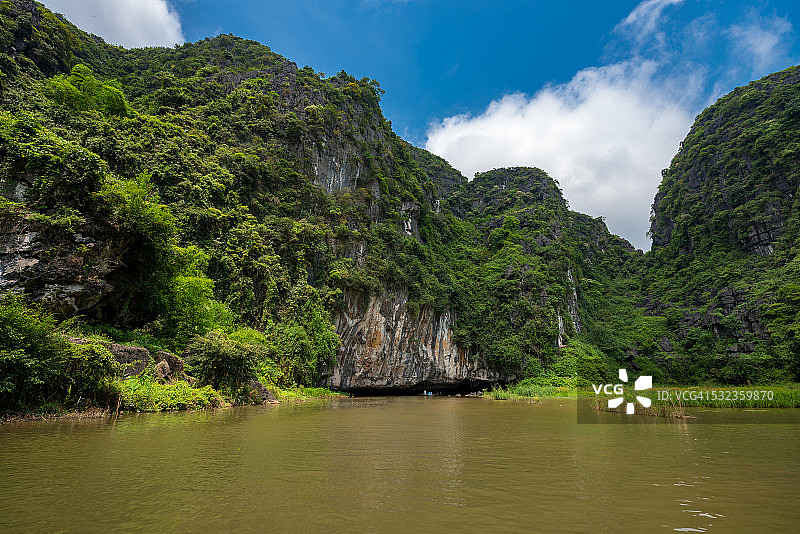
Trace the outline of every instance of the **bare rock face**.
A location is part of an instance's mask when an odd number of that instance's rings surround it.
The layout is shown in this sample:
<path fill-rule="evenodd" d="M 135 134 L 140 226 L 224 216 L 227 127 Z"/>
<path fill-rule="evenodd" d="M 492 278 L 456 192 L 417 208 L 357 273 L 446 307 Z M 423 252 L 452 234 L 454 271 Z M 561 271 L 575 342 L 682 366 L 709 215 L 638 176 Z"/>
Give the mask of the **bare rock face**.
<path fill-rule="evenodd" d="M 196 384 L 196 379 L 186 374 L 185 371 L 186 365 L 184 359 L 174 354 L 164 351 L 158 351 L 151 355 L 156 366 L 154 368 L 156 377 L 168 384 L 172 384 L 178 381 L 187 381 L 191 385 Z"/>
<path fill-rule="evenodd" d="M 333 143 L 320 143 L 313 147 L 313 165 L 317 184 L 330 194 L 342 189 L 355 187 L 358 183 L 364 170 L 363 165 L 354 149 Z"/>
<path fill-rule="evenodd" d="M 424 389 L 471 390 L 480 389 L 505 380 L 499 373 L 489 368 L 482 358 L 456 345 L 452 338 L 453 315 L 450 311 L 436 317 L 430 310 L 423 310 L 415 316 L 409 311 L 406 294 L 385 295 L 369 297 L 348 293 L 345 308 L 334 316 L 334 324 L 341 341 L 337 356 L 338 364 L 328 372 L 327 386 L 333 389 L 359 392 L 420 391 Z"/>
<path fill-rule="evenodd" d="M 156 364 L 155 363 L 154 372 L 155 376 L 159 379 L 168 382 L 171 369 L 170 368 L 168 363 L 164 360 L 163 360 Z"/>
<path fill-rule="evenodd" d="M 108 282 L 109 275 L 119 266 L 120 246 L 104 235 L 92 237 L 70 232 L 57 226 L 36 221 L 24 213 L 8 213 L 0 218 L 0 290 L 22 294 L 30 299 L 44 302 L 52 312 L 61 317 L 69 317 L 78 313 L 86 314 L 111 295 L 115 288 Z"/>
<path fill-rule="evenodd" d="M 265 404 L 278 404 L 280 403 L 270 390 L 268 389 L 256 379 L 251 379 L 248 384 L 250 391 L 251 398 L 255 401 Z"/>
<path fill-rule="evenodd" d="M 122 345 L 114 343 L 107 346 L 108 349 L 112 354 L 117 362 L 123 365 L 123 376 L 128 377 L 140 374 L 148 366 L 151 356 L 149 352 L 146 348 L 137 346 Z"/>

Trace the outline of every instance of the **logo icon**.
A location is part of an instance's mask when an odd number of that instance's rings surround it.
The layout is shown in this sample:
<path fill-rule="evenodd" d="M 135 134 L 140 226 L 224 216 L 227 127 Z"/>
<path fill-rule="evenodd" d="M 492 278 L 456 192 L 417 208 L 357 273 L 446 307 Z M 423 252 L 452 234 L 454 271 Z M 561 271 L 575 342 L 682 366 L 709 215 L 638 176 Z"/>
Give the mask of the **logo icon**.
<path fill-rule="evenodd" d="M 608 394 L 615 394 L 620 396 L 608 400 L 608 408 L 614 410 L 618 408 L 625 401 L 623 396 L 624 390 L 623 384 L 607 384 L 599 386 L 591 385 L 597 396 L 601 390 Z M 652 376 L 640 376 L 634 383 L 634 391 L 644 391 L 652 388 Z M 636 400 L 645 408 L 650 407 L 652 403 L 651 399 L 647 397 L 636 395 Z M 627 369 L 619 369 L 619 379 L 624 383 L 628 383 L 628 378 Z M 634 414 L 635 410 L 635 402 L 626 402 L 626 414 Z"/>

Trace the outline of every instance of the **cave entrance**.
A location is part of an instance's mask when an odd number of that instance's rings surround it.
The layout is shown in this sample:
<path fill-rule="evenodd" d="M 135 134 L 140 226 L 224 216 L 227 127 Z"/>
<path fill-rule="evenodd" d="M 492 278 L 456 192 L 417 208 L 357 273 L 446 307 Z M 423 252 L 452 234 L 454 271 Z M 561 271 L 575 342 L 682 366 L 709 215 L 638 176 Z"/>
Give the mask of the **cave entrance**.
<path fill-rule="evenodd" d="M 465 381 L 453 384 L 427 384 L 423 383 L 419 385 L 393 388 L 391 387 L 357 388 L 342 390 L 354 396 L 409 396 L 422 395 L 426 392 L 431 392 L 433 396 L 453 396 L 457 395 L 464 396 L 475 393 L 479 393 L 485 389 L 491 388 L 495 383 Z"/>

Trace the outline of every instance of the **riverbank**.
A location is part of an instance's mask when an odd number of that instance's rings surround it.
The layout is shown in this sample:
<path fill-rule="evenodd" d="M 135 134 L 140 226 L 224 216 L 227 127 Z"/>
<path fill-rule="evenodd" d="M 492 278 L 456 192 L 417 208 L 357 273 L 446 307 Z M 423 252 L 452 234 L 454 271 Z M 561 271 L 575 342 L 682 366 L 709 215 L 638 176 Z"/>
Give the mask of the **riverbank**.
<path fill-rule="evenodd" d="M 695 408 L 767 409 L 776 408 L 800 408 L 800 384 L 792 383 L 788 384 L 739 387 L 713 386 L 693 387 L 657 388 L 647 396 L 652 400 L 652 405 L 648 407 L 636 406 L 636 412 L 665 417 L 690 417 L 691 413 L 686 411 Z M 608 396 L 603 396 L 601 401 L 606 407 Z"/>
<path fill-rule="evenodd" d="M 0 414 L 0 423 L 57 419 L 88 419 L 108 417 L 124 413 L 179 411 L 192 411 L 261 404 L 279 404 L 283 402 L 302 402 L 317 398 L 344 397 L 348 394 L 333 391 L 323 387 L 304 387 L 282 388 L 275 385 L 265 389 L 271 394 L 269 399 L 260 401 L 254 400 L 257 393 L 249 392 L 245 395 L 230 396 L 213 389 L 209 386 L 193 387 L 186 382 L 179 382 L 172 384 L 164 384 L 145 376 L 113 381 L 109 386 L 117 392 L 118 398 L 104 406 L 87 404 L 82 407 L 69 407 L 53 403 L 25 411 L 9 412 Z"/>
<path fill-rule="evenodd" d="M 578 393 L 577 379 L 574 377 L 563 377 L 548 375 L 527 379 L 517 383 L 506 386 L 505 388 L 497 386 L 484 392 L 483 396 L 497 400 L 529 399 L 530 398 L 557 398 L 576 397 Z"/>
<path fill-rule="evenodd" d="M 18 413 L 12 413 L 0 414 L 0 424 L 27 421 L 40 421 L 57 419 L 64 420 L 74 419 L 75 420 L 104 418 L 114 414 L 112 411 L 106 408 L 96 407 L 91 407 L 84 409 L 74 409 L 54 412 L 46 411 L 37 411 Z"/>
<path fill-rule="evenodd" d="M 640 402 L 635 405 L 636 413 L 674 417 L 686 415 L 685 408 L 728 408 L 751 409 L 784 408 L 800 408 L 800 383 L 786 383 L 785 384 L 750 386 L 718 386 L 714 385 L 671 387 L 655 387 L 640 394 L 651 400 L 651 406 L 643 407 Z M 536 384 L 528 382 L 523 382 L 504 388 L 495 388 L 484 393 L 485 397 L 500 400 L 507 400 L 537 398 L 595 398 L 597 410 L 607 410 L 609 400 L 621 396 L 617 394 L 596 393 L 591 389 L 586 389 L 568 385 L 558 386 Z"/>
<path fill-rule="evenodd" d="M 510 386 L 506 388 L 496 387 L 483 393 L 484 397 L 496 400 L 507 400 L 539 398 L 575 398 L 578 394 L 578 390 L 573 387 L 560 387 L 532 386 L 522 387 Z"/>

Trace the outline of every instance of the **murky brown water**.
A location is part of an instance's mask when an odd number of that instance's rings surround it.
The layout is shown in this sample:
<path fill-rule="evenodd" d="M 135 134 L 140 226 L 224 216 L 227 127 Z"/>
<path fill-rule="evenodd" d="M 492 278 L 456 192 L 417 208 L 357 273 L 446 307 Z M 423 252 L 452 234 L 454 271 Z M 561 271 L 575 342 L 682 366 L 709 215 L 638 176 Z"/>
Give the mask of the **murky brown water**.
<path fill-rule="evenodd" d="M 544 405 L 459 398 L 396 397 L 347 399 L 191 413 L 129 415 L 113 420 L 22 422 L 0 426 L 0 532 L 395 532 L 800 532 L 800 416 L 795 424 L 687 424 L 655 420 L 646 424 L 577 425 L 573 400 L 549 400 Z"/>

